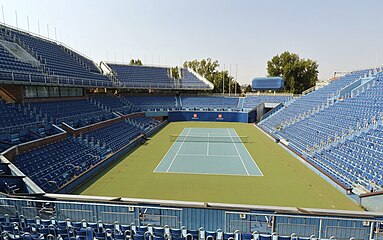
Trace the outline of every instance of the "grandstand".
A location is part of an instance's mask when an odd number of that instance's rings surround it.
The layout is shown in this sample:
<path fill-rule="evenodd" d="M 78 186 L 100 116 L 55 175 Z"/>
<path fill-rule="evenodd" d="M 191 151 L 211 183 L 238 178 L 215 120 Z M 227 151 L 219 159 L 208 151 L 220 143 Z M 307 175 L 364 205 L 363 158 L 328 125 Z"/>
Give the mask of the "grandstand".
<path fill-rule="evenodd" d="M 278 96 L 262 95 L 258 96 L 250 95 L 245 98 L 242 106 L 240 107 L 243 108 L 248 109 L 250 108 L 251 109 L 265 102 L 270 103 L 286 103 L 293 99 L 292 98 L 291 96 Z"/>
<path fill-rule="evenodd" d="M 125 96 L 124 98 L 139 110 L 146 111 L 154 111 L 159 110 L 159 111 L 176 109 L 180 108 L 180 103 L 177 98 L 176 96 L 153 96 L 149 95 L 145 96 L 140 95 L 140 96 L 135 95 L 131 96 Z"/>
<path fill-rule="evenodd" d="M 202 90 L 212 90 L 212 84 L 202 77 L 188 69 L 181 69 L 181 78 L 171 76 L 171 69 L 163 67 L 141 66 L 135 66 L 123 64 L 107 63 L 101 63 L 108 72 L 110 78 L 115 81 L 116 85 L 133 89 L 139 88 L 140 89 L 144 88 L 155 89 L 179 89 Z"/>
<path fill-rule="evenodd" d="M 228 110 L 230 109 L 234 110 L 237 109 L 238 105 L 238 98 L 234 97 L 233 98 L 229 97 L 217 97 L 205 96 L 199 97 L 187 96 L 183 96 L 179 99 L 182 103 L 183 108 L 190 109 L 224 109 Z"/>
<path fill-rule="evenodd" d="M 287 140 L 290 147 L 302 154 L 308 155 L 308 160 L 332 177 L 346 188 L 354 188 L 355 192 L 377 190 L 382 190 L 382 174 L 379 162 L 379 154 L 375 160 L 370 151 L 380 152 L 380 144 L 372 140 L 375 136 L 379 138 L 379 128 L 378 123 L 381 118 L 381 108 L 379 104 L 381 100 L 381 73 L 376 73 L 380 69 L 370 69 L 351 73 L 330 84 L 295 101 L 287 109 L 283 109 L 269 118 L 264 120 L 260 125 L 269 131 L 275 136 Z M 287 118 L 294 115 L 293 119 Z M 355 141 L 358 145 L 355 149 Z M 367 79 L 367 75 L 372 76 Z M 334 122 L 334 118 L 339 120 Z M 354 147 L 350 148 L 352 143 Z"/>
<path fill-rule="evenodd" d="M 78 204 L 61 199 L 46 201 L 30 200 L 28 208 L 24 199 L 1 198 L 9 206 L 14 206 L 1 218 L 2 228 L 10 235 L 27 237 L 34 236 L 42 238 L 69 238 L 74 236 L 81 239 L 93 238 L 98 239 L 141 239 L 149 238 L 164 239 L 168 237 L 179 239 L 191 238 L 196 239 L 218 239 L 222 240 L 235 239 L 270 239 L 274 237 L 286 239 L 307 239 L 317 236 L 322 239 L 328 239 L 334 236 L 354 236 L 359 239 L 366 239 L 378 236 L 371 229 L 380 223 L 374 219 L 373 213 L 361 219 L 349 217 L 319 216 L 328 214 L 324 211 L 312 210 L 317 216 L 312 217 L 291 214 L 268 212 L 270 213 L 251 212 L 227 212 L 224 217 L 218 210 L 211 210 L 209 216 L 218 220 L 205 221 L 201 219 L 187 219 L 192 214 L 197 214 L 201 209 L 201 203 L 190 203 L 189 207 L 183 208 L 178 208 L 162 206 L 149 206 L 139 207 L 132 205 L 116 204 L 112 202 L 110 198 L 103 199 L 106 203 L 82 203 L 88 210 L 81 210 Z M 56 211 L 60 213 L 60 218 L 53 217 Z M 14 215 L 15 211 L 20 211 L 24 215 Z M 225 222 L 217 224 L 223 216 Z M 36 210 L 41 216 L 34 217 Z M 217 204 L 213 206 L 219 208 L 224 206 Z M 93 219 L 88 222 L 82 218 Z M 223 228 L 213 228 L 219 225 Z M 55 197 L 51 193 L 49 197 Z M 112 209 L 107 211 L 101 209 Z M 198 227 L 202 225 L 206 227 Z"/>
<path fill-rule="evenodd" d="M 383 153 L 383 68 L 371 68 L 349 72 L 327 85 L 302 95 L 271 93 L 260 93 L 233 95 L 212 94 L 213 84 L 191 69 L 180 68 L 179 76 L 174 76 L 169 66 L 138 66 L 103 61 L 99 64 L 86 56 L 58 42 L 2 24 L 0 28 L 0 205 L 0 227 L 3 239 L 24 240 L 40 239 L 157 240 L 171 239 L 188 240 L 233 240 L 382 239 Z"/>
<path fill-rule="evenodd" d="M 126 115 L 135 111 L 133 105 L 129 103 L 126 99 L 120 96 L 115 96 L 95 95 L 89 95 L 90 101 L 102 109 L 104 109 L 108 111 L 115 112 L 124 115 Z"/>
<path fill-rule="evenodd" d="M 67 101 L 63 101 L 57 102 L 53 101 L 47 102 L 37 102 L 29 103 L 28 107 L 33 109 L 37 113 L 38 117 L 43 118 L 47 122 L 56 124 L 60 124 L 64 122 L 74 127 L 79 127 L 101 121 L 109 119 L 116 117 L 113 113 L 99 107 L 86 100 L 71 100 Z"/>

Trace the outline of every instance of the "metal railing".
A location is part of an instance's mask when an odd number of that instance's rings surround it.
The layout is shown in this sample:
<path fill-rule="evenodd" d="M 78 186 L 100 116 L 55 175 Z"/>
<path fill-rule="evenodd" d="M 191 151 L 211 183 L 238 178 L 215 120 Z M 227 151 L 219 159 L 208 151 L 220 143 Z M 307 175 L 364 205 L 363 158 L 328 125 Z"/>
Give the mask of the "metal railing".
<path fill-rule="evenodd" d="M 31 122 L 23 124 L 11 126 L 5 127 L 0 128 L 0 132 L 10 132 L 18 130 L 25 129 L 32 127 L 36 127 L 37 126 L 42 125 L 45 123 L 42 121 L 34 121 L 36 122 Z"/>
<path fill-rule="evenodd" d="M 302 92 L 302 96 L 306 95 L 307 94 L 316 90 L 317 90 L 317 86 L 314 86 L 310 88 L 305 90 L 305 91 Z"/>
<path fill-rule="evenodd" d="M 106 81 L 93 79 L 81 78 L 77 77 L 59 76 L 49 75 L 49 76 L 41 74 L 34 74 L 22 72 L 16 72 L 12 71 L 0 70 L 0 82 L 6 83 L 26 85 L 47 85 L 80 86 L 109 87 L 115 87 L 111 81 Z"/>
<path fill-rule="evenodd" d="M 122 88 L 141 89 L 147 89 L 145 88 L 152 89 L 176 89 L 174 90 L 181 89 L 200 90 L 211 90 L 207 85 L 199 84 L 183 84 L 180 86 L 170 83 L 155 83 L 147 82 L 149 83 L 141 82 L 142 83 L 136 82 L 121 82 L 118 86 Z"/>
<path fill-rule="evenodd" d="M 376 239 L 380 231 L 380 215 L 373 216 L 363 212 L 346 212 L 344 217 L 341 212 L 333 211 L 319 215 L 315 212 L 311 214 L 293 213 L 293 208 L 280 208 L 281 212 L 288 209 L 287 213 L 278 213 L 267 208 L 259 209 L 255 212 L 232 211 L 228 208 L 238 206 L 228 204 L 223 208 L 214 207 L 214 203 L 208 207 L 204 207 L 203 203 L 192 204 L 177 202 L 177 206 L 160 206 L 167 201 L 154 200 L 150 203 L 130 204 L 126 202 L 116 201 L 116 198 L 79 196 L 76 201 L 68 199 L 74 199 L 75 195 L 65 195 L 51 194 L 52 199 L 41 200 L 14 198 L 9 198 L 4 195 L 0 195 L 0 214 L 7 214 L 11 216 L 18 214 L 32 218 L 36 216 L 47 219 L 52 218 L 59 220 L 81 221 L 111 223 L 126 224 L 160 226 L 166 226 L 179 229 L 184 226 L 188 229 L 195 229 L 200 226 L 212 231 L 220 228 L 224 232 L 236 232 L 260 234 L 273 234 L 282 236 L 291 235 L 298 237 L 305 237 L 312 236 L 318 239 Z M 51 200 L 55 197 L 59 197 L 65 200 Z M 93 202 L 98 200 L 103 202 Z M 125 199 L 130 201 L 134 199 Z"/>
<path fill-rule="evenodd" d="M 286 96 L 295 97 L 300 96 L 299 94 L 287 93 L 281 93 L 275 92 L 271 93 L 263 92 L 250 92 L 245 94 L 247 95 L 245 96 Z"/>
<path fill-rule="evenodd" d="M 170 89 L 177 90 L 181 89 L 198 90 L 210 90 L 206 85 L 198 84 L 183 84 L 180 86 L 175 85 L 175 84 L 143 82 L 140 83 L 136 82 L 126 82 L 114 83 L 110 80 L 106 81 L 93 79 L 82 78 L 76 77 L 44 75 L 42 74 L 34 74 L 22 72 L 16 72 L 10 71 L 0 70 L 0 82 L 8 84 L 33 85 L 50 85 L 82 87 L 102 87 L 119 88 L 142 89 Z"/>
<path fill-rule="evenodd" d="M 182 222 L 183 209 L 175 207 L 167 207 L 124 204 L 101 203 L 68 201 L 47 201 L 28 199 L 23 199 L 9 198 L 0 196 L 0 214 L 7 214 L 11 216 L 18 214 L 32 218 L 36 216 L 49 219 L 50 218 L 54 218 L 58 220 L 64 220 L 69 219 L 72 221 L 79 221 L 83 220 L 91 222 L 101 221 L 105 223 L 113 223 L 117 221 L 121 224 L 128 224 L 145 225 L 150 224 L 154 226 L 163 226 L 167 225 L 174 228 L 181 228 Z"/>
<path fill-rule="evenodd" d="M 224 231 L 228 231 L 230 232 L 238 230 L 242 232 L 256 232 L 259 234 L 274 234 L 284 236 L 294 235 L 298 237 L 307 237 L 311 235 L 318 239 L 328 239 L 332 238 L 341 239 L 348 239 L 352 238 L 357 239 L 375 239 L 376 235 L 375 229 L 380 221 L 355 216 L 350 218 L 331 216 L 321 216 L 277 214 L 256 213 L 238 212 L 233 212 L 227 211 L 225 214 L 225 226 Z"/>

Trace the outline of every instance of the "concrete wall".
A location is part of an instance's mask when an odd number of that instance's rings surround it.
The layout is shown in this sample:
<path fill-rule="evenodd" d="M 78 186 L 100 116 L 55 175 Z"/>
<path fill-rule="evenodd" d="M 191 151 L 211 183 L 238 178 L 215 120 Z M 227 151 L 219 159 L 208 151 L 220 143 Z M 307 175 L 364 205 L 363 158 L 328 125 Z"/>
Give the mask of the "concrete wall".
<path fill-rule="evenodd" d="M 9 161 L 13 161 L 14 157 L 19 154 L 23 153 L 40 146 L 59 141 L 60 140 L 64 139 L 67 137 L 67 133 L 60 133 L 55 135 L 46 137 L 41 139 L 39 139 L 29 142 L 14 146 L 8 150 L 3 154 Z"/>
<path fill-rule="evenodd" d="M 365 194 L 360 196 L 360 204 L 364 207 L 369 211 L 374 211 L 383 212 L 383 192 L 375 192 L 377 193 L 373 193 Z"/>
<path fill-rule="evenodd" d="M 210 112 L 202 111 L 176 111 L 172 112 L 169 112 L 168 117 L 168 121 L 170 122 L 183 121 L 204 121 L 227 122 L 239 122 L 248 123 L 249 119 L 248 118 L 248 112 L 241 112 L 219 111 L 214 111 Z"/>

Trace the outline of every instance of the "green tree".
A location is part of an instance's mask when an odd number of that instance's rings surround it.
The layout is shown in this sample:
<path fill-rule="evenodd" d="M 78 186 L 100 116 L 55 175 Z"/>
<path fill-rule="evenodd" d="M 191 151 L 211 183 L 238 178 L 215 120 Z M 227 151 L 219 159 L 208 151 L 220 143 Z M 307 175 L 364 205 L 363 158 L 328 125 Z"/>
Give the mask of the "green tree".
<path fill-rule="evenodd" d="M 244 94 L 245 93 L 247 93 L 252 91 L 252 88 L 250 84 L 242 86 Z"/>
<path fill-rule="evenodd" d="M 222 93 L 223 89 L 223 84 L 225 93 L 229 93 L 229 84 L 230 86 L 230 92 L 234 94 L 236 86 L 237 84 L 237 92 L 240 92 L 240 85 L 236 82 L 232 76 L 230 76 L 228 71 L 224 70 L 223 71 L 219 71 L 216 69 L 220 66 L 217 60 L 213 61 L 213 60 L 209 58 L 203 59 L 199 61 L 197 60 L 187 61 L 182 65 L 186 68 L 190 68 L 199 74 L 204 77 L 214 85 L 213 93 Z"/>
<path fill-rule="evenodd" d="M 136 59 L 131 59 L 129 65 L 133 65 L 142 66 L 143 65 L 141 60 L 140 59 L 134 60 Z"/>
<path fill-rule="evenodd" d="M 305 90 L 314 86 L 318 79 L 318 65 L 316 61 L 308 59 L 300 59 L 298 55 L 299 54 L 291 53 L 287 51 L 279 55 L 274 56 L 271 60 L 267 62 L 267 68 L 268 76 L 279 76 L 284 78 L 285 82 L 284 91 L 294 93 L 301 93 Z"/>
<path fill-rule="evenodd" d="M 172 77 L 175 79 L 179 79 L 180 75 L 179 76 L 180 72 L 178 66 L 174 67 L 171 68 Z"/>

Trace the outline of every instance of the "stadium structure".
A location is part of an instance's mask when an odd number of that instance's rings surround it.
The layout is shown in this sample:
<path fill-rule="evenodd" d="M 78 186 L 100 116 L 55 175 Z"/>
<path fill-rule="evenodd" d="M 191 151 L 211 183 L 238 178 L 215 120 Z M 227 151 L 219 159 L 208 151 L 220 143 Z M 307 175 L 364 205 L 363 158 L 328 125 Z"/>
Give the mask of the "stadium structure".
<path fill-rule="evenodd" d="M 383 239 L 383 102 L 382 67 L 351 71 L 326 86 L 311 89 L 298 96 L 286 94 L 249 94 L 245 96 L 218 96 L 207 93 L 214 87 L 211 83 L 191 69 L 181 68 L 179 76 L 175 78 L 168 67 L 136 66 L 107 62 L 95 63 L 88 57 L 60 43 L 5 25 L 0 25 L 0 180 L 0 227 L 3 239 L 97 239 L 138 240 L 189 239 L 210 240 L 343 239 Z"/>

